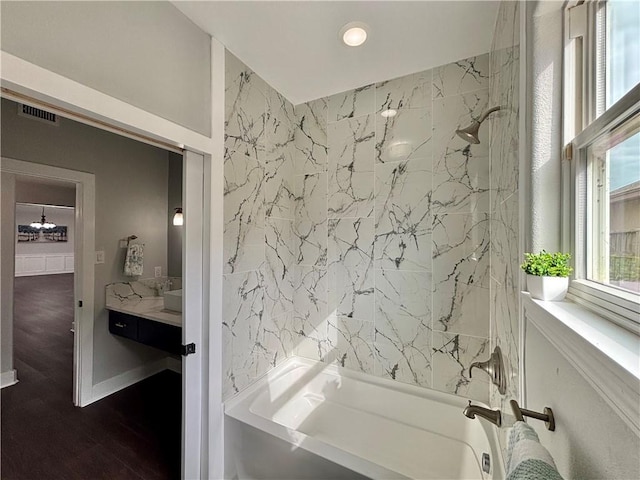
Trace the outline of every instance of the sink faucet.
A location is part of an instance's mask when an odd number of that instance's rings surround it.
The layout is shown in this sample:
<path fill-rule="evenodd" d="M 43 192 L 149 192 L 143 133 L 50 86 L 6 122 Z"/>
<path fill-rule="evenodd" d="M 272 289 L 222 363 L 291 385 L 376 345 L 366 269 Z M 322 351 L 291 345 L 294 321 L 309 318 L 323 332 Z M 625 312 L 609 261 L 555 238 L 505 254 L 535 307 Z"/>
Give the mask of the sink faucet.
<path fill-rule="evenodd" d="M 155 285 L 156 295 L 161 296 L 162 296 L 164 292 L 172 290 L 171 289 L 173 284 L 171 280 L 167 279 L 168 280 L 160 281 L 156 281 Z"/>
<path fill-rule="evenodd" d="M 469 405 L 464 409 L 463 414 L 469 418 L 474 419 L 476 415 L 484 418 L 498 427 L 502 426 L 501 425 L 501 414 L 500 410 L 491 410 L 477 405 L 473 405 L 469 399 Z"/>

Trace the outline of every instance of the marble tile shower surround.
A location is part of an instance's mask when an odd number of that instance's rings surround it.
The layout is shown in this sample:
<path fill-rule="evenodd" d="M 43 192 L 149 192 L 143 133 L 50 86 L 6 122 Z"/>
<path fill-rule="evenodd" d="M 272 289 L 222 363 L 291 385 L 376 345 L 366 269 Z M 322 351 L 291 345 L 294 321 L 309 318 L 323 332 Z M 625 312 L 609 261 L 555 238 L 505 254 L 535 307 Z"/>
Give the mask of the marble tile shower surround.
<path fill-rule="evenodd" d="M 488 54 L 328 97 L 294 107 L 233 56 L 227 53 L 225 169 L 225 261 L 223 321 L 226 398 L 243 389 L 286 356 L 294 354 L 341 365 L 359 371 L 486 401 L 489 397 L 488 378 L 467 377 L 470 363 L 488 358 L 490 352 L 491 224 L 489 150 L 489 127 L 483 124 L 480 145 L 468 145 L 454 134 L 456 129 L 479 117 L 489 104 L 490 59 Z M 390 108 L 398 112 L 393 118 L 379 115 Z"/>
<path fill-rule="evenodd" d="M 327 163 L 299 172 L 296 185 L 308 184 L 312 176 L 319 186 L 328 181 L 326 193 L 300 187 L 298 200 L 316 205 L 327 202 L 326 215 L 314 217 L 316 226 L 327 220 L 315 244 L 327 249 L 326 263 L 313 261 L 322 255 L 302 255 L 301 262 L 328 273 L 326 321 L 314 323 L 302 332 L 323 348 L 305 348 L 303 354 L 316 353 L 312 358 L 334 361 L 346 367 L 401 381 L 488 401 L 489 390 L 486 378 L 468 379 L 468 365 L 489 354 L 489 175 L 488 130 L 483 132 L 483 144 L 469 146 L 455 135 L 455 130 L 481 115 L 489 100 L 489 56 L 485 55 L 339 94 L 323 100 L 313 118 L 320 118 L 326 108 Z M 302 317 L 313 315 L 296 302 L 295 315 Z M 396 116 L 384 117 L 379 114 L 388 109 L 396 110 Z M 312 293 L 324 303 L 324 290 Z M 326 329 L 326 343 L 318 336 Z"/>
<path fill-rule="evenodd" d="M 235 57 L 227 52 L 226 59 L 224 189 L 224 233 L 223 322 L 224 394 L 226 398 L 240 391 L 291 353 L 293 349 L 294 267 L 298 254 L 294 232 L 294 220 L 296 205 L 294 188 L 295 154 L 294 141 L 297 122 L 293 105 Z"/>
<path fill-rule="evenodd" d="M 520 6 L 518 2 L 502 2 L 499 7 L 490 55 L 490 103 L 502 105 L 503 110 L 490 121 L 490 224 L 491 234 L 490 263 L 491 267 L 489 277 L 491 296 L 490 304 L 491 336 L 491 346 L 500 345 L 505 359 L 508 379 L 506 395 L 500 395 L 495 387 L 490 387 L 490 404 L 507 413 L 511 412 L 507 401 L 513 398 L 519 398 L 519 297 L 521 273 L 519 266 L 522 253 L 519 249 L 519 171 L 518 166 L 519 152 L 519 93 L 520 70 L 519 26 Z M 503 434 L 501 439 L 502 447 L 507 445 Z"/>

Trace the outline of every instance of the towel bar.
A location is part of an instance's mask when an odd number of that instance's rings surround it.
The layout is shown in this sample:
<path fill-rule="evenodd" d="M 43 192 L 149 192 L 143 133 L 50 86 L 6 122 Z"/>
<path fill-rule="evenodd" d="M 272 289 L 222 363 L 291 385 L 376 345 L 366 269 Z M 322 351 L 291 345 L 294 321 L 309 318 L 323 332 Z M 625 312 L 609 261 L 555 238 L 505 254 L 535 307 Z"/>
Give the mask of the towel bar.
<path fill-rule="evenodd" d="M 121 240 L 121 245 L 120 243 L 121 248 L 128 248 L 132 241 L 137 239 L 138 237 L 135 235 L 131 235 L 127 237 L 125 238 L 127 239 Z"/>
<path fill-rule="evenodd" d="M 516 400 L 511 400 L 510 403 L 514 415 L 518 421 L 524 421 L 524 416 L 544 421 L 547 429 L 550 431 L 555 431 L 555 422 L 553 412 L 551 408 L 547 407 L 544 408 L 544 413 L 540 413 L 530 410 L 522 408 L 519 406 Z"/>

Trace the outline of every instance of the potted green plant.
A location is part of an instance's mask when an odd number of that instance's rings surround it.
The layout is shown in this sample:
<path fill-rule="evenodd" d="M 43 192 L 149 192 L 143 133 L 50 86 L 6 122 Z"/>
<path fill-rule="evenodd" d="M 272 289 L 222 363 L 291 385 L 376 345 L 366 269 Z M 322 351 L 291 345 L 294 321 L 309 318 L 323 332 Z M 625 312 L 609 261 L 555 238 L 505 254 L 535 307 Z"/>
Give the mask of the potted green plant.
<path fill-rule="evenodd" d="M 525 262 L 520 266 L 527 274 L 527 287 L 532 297 L 540 300 L 557 301 L 563 300 L 567 292 L 569 283 L 569 276 L 573 269 L 569 266 L 570 254 L 566 253 L 549 253 L 544 250 L 537 254 L 529 253 L 525 253 Z"/>

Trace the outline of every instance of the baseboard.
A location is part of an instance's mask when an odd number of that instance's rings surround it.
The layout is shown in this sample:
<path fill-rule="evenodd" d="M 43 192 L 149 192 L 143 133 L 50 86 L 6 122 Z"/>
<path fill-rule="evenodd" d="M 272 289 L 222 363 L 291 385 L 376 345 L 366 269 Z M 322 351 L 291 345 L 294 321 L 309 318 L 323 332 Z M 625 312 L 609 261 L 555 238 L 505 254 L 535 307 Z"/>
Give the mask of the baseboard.
<path fill-rule="evenodd" d="M 0 373 L 0 388 L 4 388 L 18 383 L 17 370 L 14 369 L 9 371 Z"/>
<path fill-rule="evenodd" d="M 92 391 L 92 399 L 88 404 L 95 402 L 145 379 L 167 369 L 167 358 L 165 357 L 156 361 L 128 371 L 94 385 Z"/>
<path fill-rule="evenodd" d="M 54 275 L 74 273 L 74 270 L 71 270 L 67 271 L 45 272 L 34 272 L 36 273 L 30 272 L 16 273 L 15 276 L 16 277 L 37 276 Z"/>

